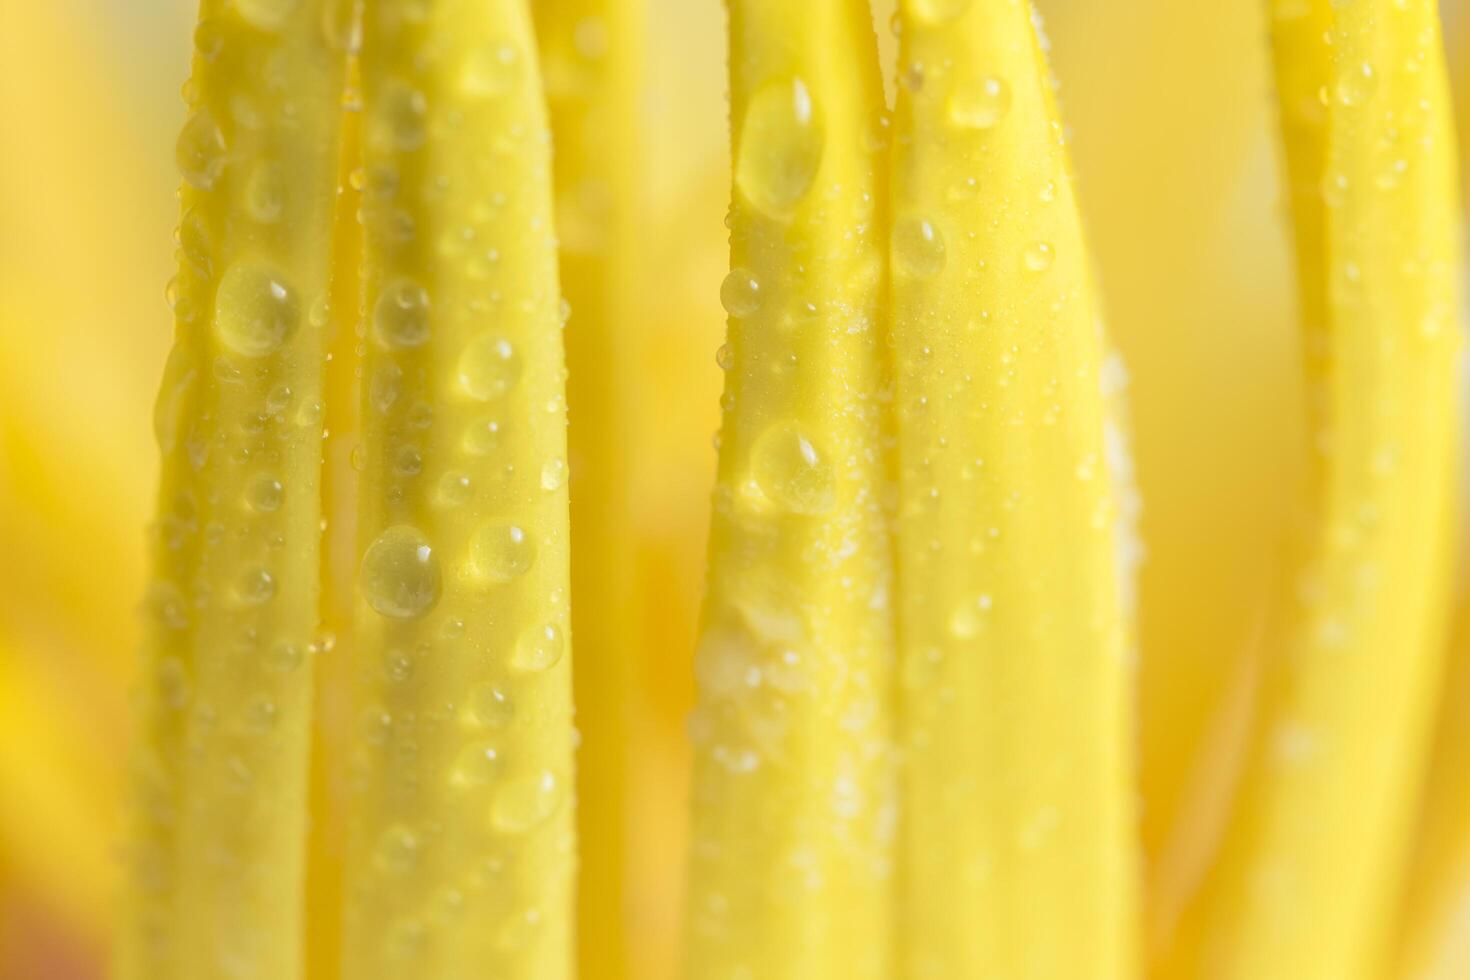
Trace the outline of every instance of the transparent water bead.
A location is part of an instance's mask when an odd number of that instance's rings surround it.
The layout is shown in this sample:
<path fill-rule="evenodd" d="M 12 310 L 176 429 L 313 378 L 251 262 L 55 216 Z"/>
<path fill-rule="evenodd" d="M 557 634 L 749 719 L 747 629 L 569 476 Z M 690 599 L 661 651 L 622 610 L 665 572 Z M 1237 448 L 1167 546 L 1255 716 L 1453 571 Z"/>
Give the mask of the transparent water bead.
<path fill-rule="evenodd" d="M 542 825 L 554 815 L 561 801 L 562 787 L 556 775 L 548 769 L 518 777 L 507 782 L 498 793 L 491 809 L 491 824 L 497 830 L 506 834 L 519 834 L 526 833 Z"/>
<path fill-rule="evenodd" d="M 406 349 L 419 347 L 428 340 L 430 333 L 430 298 L 426 288 L 411 280 L 401 278 L 384 288 L 374 307 L 373 323 L 376 336 L 382 344 L 390 348 Z"/>
<path fill-rule="evenodd" d="M 360 587 L 363 597 L 376 612 L 391 619 L 408 620 L 425 616 L 437 603 L 441 594 L 442 578 L 439 562 L 424 534 L 410 525 L 397 525 L 387 529 L 369 546 L 362 561 Z"/>
<path fill-rule="evenodd" d="M 262 263 L 246 260 L 229 267 L 221 279 L 216 294 L 215 331 L 221 342 L 236 353 L 249 357 L 262 357 L 277 352 L 297 328 L 301 314 L 297 298 L 276 270 Z"/>
<path fill-rule="evenodd" d="M 762 299 L 760 283 L 748 270 L 738 268 L 730 271 L 722 282 L 720 294 L 722 306 L 729 315 L 738 319 L 750 316 L 759 310 Z"/>
<path fill-rule="evenodd" d="M 812 186 L 822 160 L 824 139 L 817 109 L 805 82 L 799 78 L 784 78 L 768 82 L 755 93 L 747 107 L 740 130 L 735 170 L 736 183 L 741 193 L 755 208 L 769 216 L 779 218 L 787 217 Z"/>
<path fill-rule="evenodd" d="M 906 13 L 920 23 L 927 25 L 937 25 L 947 23 L 956 19 L 964 13 L 970 5 L 970 0 L 904 0 L 903 7 Z"/>
<path fill-rule="evenodd" d="M 299 0 L 233 0 L 234 8 L 241 18 L 252 26 L 262 30 L 274 32 L 284 27 L 298 6 Z"/>
<path fill-rule="evenodd" d="M 176 146 L 176 162 L 182 177 L 191 186 L 202 191 L 210 190 L 224 171 L 227 163 L 226 146 L 223 134 L 212 115 L 205 109 L 201 109 L 190 116 L 180 133 Z"/>
<path fill-rule="evenodd" d="M 758 438 L 752 449 L 752 471 L 756 482 L 766 497 L 779 506 L 794 513 L 812 515 L 824 513 L 834 507 L 836 496 L 836 481 L 832 466 L 819 449 L 794 422 L 775 424 Z"/>
<path fill-rule="evenodd" d="M 956 126 L 980 130 L 993 128 L 1005 118 L 1011 107 L 1011 90 L 1003 79 L 993 76 L 986 76 L 979 79 L 957 85 L 951 94 L 948 103 L 949 116 Z"/>
<path fill-rule="evenodd" d="M 533 566 L 536 556 L 536 542 L 520 527 L 506 524 L 492 523 L 483 526 L 476 531 L 470 545 L 470 560 L 476 574 L 484 580 L 494 583 L 503 583 L 511 581 L 526 573 Z"/>
<path fill-rule="evenodd" d="M 493 333 L 485 333 L 474 338 L 465 347 L 458 362 L 458 376 L 461 387 L 471 397 L 483 402 L 500 398 L 509 392 L 520 379 L 522 367 L 519 355 L 508 339 Z"/>
<path fill-rule="evenodd" d="M 892 234 L 892 259 L 896 268 L 912 277 L 920 279 L 933 278 L 944 269 L 947 259 L 946 247 L 943 236 L 935 225 L 925 218 L 918 216 L 907 216 L 896 221 Z"/>
<path fill-rule="evenodd" d="M 521 60 L 518 49 L 511 43 L 503 41 L 492 41 L 477 48 L 468 54 L 460 68 L 460 86 L 465 94 L 474 98 L 490 98 L 506 94 L 517 85 L 521 74 Z"/>

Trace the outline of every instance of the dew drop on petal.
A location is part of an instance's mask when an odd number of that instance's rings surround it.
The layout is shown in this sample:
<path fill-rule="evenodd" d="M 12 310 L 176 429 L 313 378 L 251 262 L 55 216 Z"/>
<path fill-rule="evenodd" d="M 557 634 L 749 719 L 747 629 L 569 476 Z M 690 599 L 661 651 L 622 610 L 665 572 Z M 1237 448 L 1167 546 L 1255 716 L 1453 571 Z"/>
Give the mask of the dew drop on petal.
<path fill-rule="evenodd" d="M 916 216 L 900 218 L 895 224 L 892 234 L 892 258 L 896 268 L 914 278 L 922 279 L 935 277 L 944 269 L 947 258 L 944 239 L 938 228 L 926 219 Z"/>
<path fill-rule="evenodd" d="M 836 496 L 835 475 L 831 464 L 815 444 L 793 423 L 777 423 L 762 434 L 752 448 L 752 471 L 755 481 L 766 497 L 779 506 L 794 513 L 812 515 L 824 513 L 834 507 Z"/>
<path fill-rule="evenodd" d="M 251 261 L 242 261 L 230 267 L 221 278 L 216 294 L 215 329 L 221 342 L 236 353 L 249 357 L 260 357 L 276 353 L 297 328 L 301 312 L 297 298 L 278 273 L 267 265 Z"/>
<path fill-rule="evenodd" d="M 804 81 L 798 77 L 769 81 L 754 93 L 746 109 L 740 130 L 735 166 L 735 180 L 740 192 L 756 209 L 770 217 L 787 218 L 813 184 L 822 159 L 824 139 L 819 117 L 814 101 Z"/>
<path fill-rule="evenodd" d="M 563 654 L 565 643 L 561 630 L 554 624 L 546 623 L 529 627 L 518 636 L 510 664 L 517 669 L 528 672 L 537 672 L 549 669 L 559 662 Z"/>
<path fill-rule="evenodd" d="M 507 781 L 499 791 L 491 809 L 491 823 L 496 830 L 506 834 L 524 834 L 539 827 L 553 816 L 561 802 L 562 788 L 555 774 L 547 769 Z"/>
<path fill-rule="evenodd" d="M 423 533 L 410 525 L 396 525 L 385 530 L 368 548 L 362 562 L 360 588 L 364 598 L 376 612 L 391 619 L 408 620 L 422 617 L 436 605 L 440 597 L 442 578 L 438 560 Z"/>

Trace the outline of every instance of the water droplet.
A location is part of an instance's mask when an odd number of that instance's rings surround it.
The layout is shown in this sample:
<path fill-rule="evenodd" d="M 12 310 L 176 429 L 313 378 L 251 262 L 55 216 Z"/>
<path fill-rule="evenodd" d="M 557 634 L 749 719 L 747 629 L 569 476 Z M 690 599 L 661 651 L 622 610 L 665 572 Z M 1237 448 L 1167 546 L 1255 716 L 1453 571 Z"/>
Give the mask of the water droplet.
<path fill-rule="evenodd" d="M 159 661 L 156 667 L 155 681 L 160 702 L 166 707 L 175 710 L 183 709 L 188 703 L 191 691 L 187 672 L 181 660 L 171 656 L 166 656 Z"/>
<path fill-rule="evenodd" d="M 267 162 L 256 167 L 249 176 L 245 190 L 246 210 L 255 221 L 264 224 L 271 224 L 280 220 L 284 212 L 286 192 L 285 182 L 281 169 L 277 164 Z"/>
<path fill-rule="evenodd" d="M 441 590 L 441 573 L 438 560 L 423 533 L 410 525 L 397 525 L 384 530 L 366 551 L 362 563 L 360 588 L 365 599 L 376 612 L 388 618 L 405 620 L 418 618 L 428 613 L 438 602 Z"/>
<path fill-rule="evenodd" d="M 942 233 L 929 221 L 916 215 L 900 219 L 895 225 L 893 231 L 892 252 L 894 265 L 900 270 L 915 278 L 930 278 L 939 274 L 946 265 L 946 249 Z"/>
<path fill-rule="evenodd" d="M 209 191 L 223 172 L 227 163 L 225 139 L 216 122 L 207 109 L 201 109 L 192 114 L 184 125 L 176 145 L 176 162 L 182 176 L 187 183 L 202 191 Z"/>
<path fill-rule="evenodd" d="M 762 434 L 752 448 L 752 471 L 757 485 L 772 502 L 794 513 L 810 515 L 825 513 L 835 504 L 836 494 L 835 476 L 831 466 L 819 450 L 794 423 L 778 423 Z"/>
<path fill-rule="evenodd" d="M 1365 104 L 1377 90 L 1377 77 L 1371 65 L 1365 62 L 1345 70 L 1337 82 L 1336 90 L 1338 100 L 1343 106 L 1352 107 Z"/>
<path fill-rule="evenodd" d="M 1010 88 L 1003 79 L 993 76 L 987 76 L 978 80 L 956 86 L 948 101 L 948 111 L 953 124 L 962 127 L 976 129 L 989 129 L 1000 123 L 1009 112 L 1012 100 Z"/>
<path fill-rule="evenodd" d="M 430 336 L 430 299 L 426 288 L 411 280 L 401 278 L 384 288 L 375 305 L 373 321 L 376 336 L 381 343 L 391 348 L 415 348 L 424 344 Z"/>
<path fill-rule="evenodd" d="M 470 560 L 476 573 L 487 581 L 498 583 L 508 582 L 524 574 L 534 563 L 536 555 L 536 543 L 519 526 L 493 523 L 482 526 L 476 531 L 470 543 Z"/>
<path fill-rule="evenodd" d="M 406 826 L 396 825 L 387 829 L 379 840 L 375 853 L 375 863 L 382 872 L 389 874 L 404 874 L 412 870 L 419 860 L 421 845 L 418 835 Z"/>
<path fill-rule="evenodd" d="M 279 414 L 289 407 L 292 397 L 292 390 L 287 384 L 276 384 L 267 394 L 265 401 L 266 412 L 273 416 Z"/>
<path fill-rule="evenodd" d="M 1024 255 L 1024 265 L 1030 271 L 1036 273 L 1044 272 L 1051 268 L 1055 257 L 1053 247 L 1047 242 L 1035 242 L 1025 248 Z"/>
<path fill-rule="evenodd" d="M 212 63 L 218 56 L 223 47 L 225 36 L 225 30 L 220 23 L 212 19 L 202 19 L 196 27 L 193 36 L 194 49 L 204 61 Z"/>
<path fill-rule="evenodd" d="M 270 475 L 260 475 L 250 481 L 246 494 L 247 503 L 254 511 L 268 513 L 278 510 L 283 500 L 284 490 L 281 481 Z"/>
<path fill-rule="evenodd" d="M 798 78 L 769 81 L 753 95 L 745 113 L 740 132 L 735 171 L 736 183 L 742 194 L 755 208 L 771 217 L 786 218 L 810 188 L 817 174 L 823 153 L 823 135 L 817 112 L 805 83 Z"/>
<path fill-rule="evenodd" d="M 512 913 L 505 918 L 496 935 L 496 947 L 505 952 L 513 952 L 528 948 L 535 940 L 542 930 L 543 916 L 539 908 L 533 906 Z"/>
<path fill-rule="evenodd" d="M 293 292 L 273 269 L 265 265 L 249 261 L 242 261 L 230 267 L 222 277 L 216 293 L 215 330 L 221 341 L 232 350 L 247 357 L 261 357 L 277 352 L 296 328 L 300 318 L 299 304 Z"/>
<path fill-rule="evenodd" d="M 544 463 L 541 471 L 540 478 L 542 489 L 549 491 L 555 491 L 565 485 L 567 477 L 567 465 L 564 459 L 559 456 L 553 456 Z"/>
<path fill-rule="evenodd" d="M 559 780 L 550 770 L 543 770 L 535 774 L 518 777 L 506 783 L 497 795 L 491 810 L 491 821 L 494 829 L 507 834 L 521 834 L 536 829 L 552 817 L 560 804 L 562 792 Z"/>
<path fill-rule="evenodd" d="M 487 683 L 471 691 L 468 697 L 467 707 L 470 720 L 475 724 L 487 728 L 497 730 L 505 728 L 513 718 L 514 710 L 508 695 L 500 688 L 492 683 Z"/>
<path fill-rule="evenodd" d="M 485 44 L 477 48 L 468 55 L 461 66 L 460 83 L 463 93 L 474 98 L 490 98 L 502 95 L 512 90 L 519 81 L 521 73 L 521 60 L 517 48 L 508 42 L 498 41 Z"/>
<path fill-rule="evenodd" d="M 730 271 L 722 282 L 720 297 L 722 305 L 730 317 L 741 318 L 748 317 L 759 310 L 762 300 L 760 283 L 748 270 L 736 268 Z"/>
<path fill-rule="evenodd" d="M 988 594 L 983 594 L 958 603 L 952 612 L 949 623 L 950 629 L 954 636 L 961 639 L 968 639 L 978 635 L 985 624 L 993 604 L 992 597 Z"/>
<path fill-rule="evenodd" d="M 171 583 L 160 581 L 151 584 L 148 589 L 145 604 L 150 615 L 159 625 L 172 630 L 182 630 L 189 625 L 188 607 L 180 590 Z"/>
<path fill-rule="evenodd" d="M 304 656 L 302 645 L 291 641 L 283 640 L 272 645 L 265 653 L 265 662 L 267 666 L 274 670 L 284 673 L 295 670 L 302 663 Z"/>
<path fill-rule="evenodd" d="M 238 14 L 250 25 L 265 31 L 277 31 L 285 25 L 298 5 L 298 0 L 234 0 L 233 5 Z"/>
<path fill-rule="evenodd" d="M 504 338 L 490 332 L 478 336 L 468 343 L 459 359 L 458 374 L 461 386 L 470 397 L 484 402 L 502 397 L 514 387 L 521 375 L 521 361 L 512 344 Z"/>
<path fill-rule="evenodd" d="M 406 445 L 399 448 L 395 454 L 393 464 L 395 472 L 401 476 L 409 477 L 418 475 L 422 470 L 423 463 L 422 454 L 416 446 Z"/>
<path fill-rule="evenodd" d="M 934 25 L 946 23 L 955 20 L 967 10 L 970 0 L 904 0 L 904 8 L 908 15 L 925 24 Z"/>
<path fill-rule="evenodd" d="M 526 628 L 518 638 L 510 662 L 514 668 L 528 672 L 539 672 L 553 667 L 562 657 L 565 645 L 561 630 L 554 624 L 546 623 Z"/>
<path fill-rule="evenodd" d="M 241 602 L 247 605 L 260 605 L 272 599 L 276 592 L 276 584 L 273 576 L 266 569 L 258 567 L 250 567 L 243 573 L 236 587 L 236 593 Z"/>
<path fill-rule="evenodd" d="M 733 368 L 735 359 L 733 350 L 730 345 L 727 343 L 721 345 L 716 352 L 716 362 L 718 367 L 723 371 L 729 371 Z"/>
<path fill-rule="evenodd" d="M 452 471 L 444 474 L 440 479 L 437 490 L 438 501 L 441 505 L 451 507 L 458 507 L 468 502 L 473 497 L 473 482 L 468 474 Z"/>
<path fill-rule="evenodd" d="M 503 423 L 495 417 L 487 417 L 478 419 L 467 426 L 462 437 L 462 444 L 466 453 L 477 456 L 484 456 L 493 453 L 501 446 L 505 430 Z"/>
<path fill-rule="evenodd" d="M 246 708 L 244 718 L 246 728 L 258 733 L 270 732 L 276 725 L 279 713 L 276 703 L 268 698 L 263 697 L 254 700 Z"/>
<path fill-rule="evenodd" d="M 401 393 L 402 371 L 396 364 L 389 362 L 382 365 L 375 371 L 369 384 L 369 398 L 375 409 L 381 414 L 387 414 Z"/>
<path fill-rule="evenodd" d="M 323 6 L 321 24 L 324 38 L 329 46 L 337 50 L 349 53 L 356 53 L 361 47 L 361 24 L 355 10 L 356 4 L 355 0 L 328 0 Z"/>
<path fill-rule="evenodd" d="M 395 150 L 405 152 L 416 150 L 424 144 L 427 134 L 427 102 L 423 93 L 401 80 L 390 80 L 383 87 L 374 104 L 371 137 L 373 145 L 383 151 Z"/>
<path fill-rule="evenodd" d="M 457 755 L 451 775 L 452 784 L 462 788 L 468 788 L 488 785 L 495 781 L 500 765 L 500 761 L 497 749 L 492 743 L 475 740 L 465 746 Z"/>

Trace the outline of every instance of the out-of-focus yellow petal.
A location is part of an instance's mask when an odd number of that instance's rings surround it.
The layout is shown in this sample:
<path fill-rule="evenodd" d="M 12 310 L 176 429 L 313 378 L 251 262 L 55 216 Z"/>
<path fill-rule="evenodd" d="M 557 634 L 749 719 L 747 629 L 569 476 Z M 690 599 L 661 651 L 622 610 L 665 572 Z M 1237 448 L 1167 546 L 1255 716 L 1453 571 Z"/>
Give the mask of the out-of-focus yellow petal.
<path fill-rule="evenodd" d="M 1454 531 L 1453 490 L 1457 443 L 1461 230 L 1454 145 L 1435 0 L 1359 0 L 1347 5 L 1281 3 L 1275 25 L 1282 60 L 1307 77 L 1283 73 L 1283 106 L 1304 264 L 1317 263 L 1302 280 L 1307 317 L 1319 311 L 1326 323 L 1305 325 L 1313 462 L 1302 541 L 1282 585 L 1280 630 L 1270 630 L 1242 781 L 1223 845 L 1160 970 L 1162 976 L 1346 980 L 1380 975 L 1389 945 L 1440 672 Z M 1318 125 L 1304 95 L 1315 87 L 1326 95 L 1326 126 Z M 1322 207 L 1300 171 L 1317 167 Z"/>

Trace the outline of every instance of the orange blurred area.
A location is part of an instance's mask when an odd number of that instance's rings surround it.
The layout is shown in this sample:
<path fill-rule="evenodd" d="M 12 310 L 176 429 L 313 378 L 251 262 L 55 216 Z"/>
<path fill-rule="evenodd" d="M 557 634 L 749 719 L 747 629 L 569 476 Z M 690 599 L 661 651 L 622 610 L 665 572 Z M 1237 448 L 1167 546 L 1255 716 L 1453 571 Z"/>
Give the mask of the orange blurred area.
<path fill-rule="evenodd" d="M 115 838 L 143 570 L 143 529 L 151 514 L 158 454 L 151 435 L 152 401 L 172 329 L 162 293 L 171 274 L 177 176 L 173 160 L 195 8 L 186 1 L 56 0 L 8 5 L 0 45 L 0 399 L 0 781 L 0 979 L 80 980 L 104 975 L 116 862 Z M 1036 0 L 1046 22 L 1111 329 L 1129 364 L 1137 470 L 1144 502 L 1138 686 L 1141 833 L 1156 901 L 1187 889 L 1202 816 L 1191 803 L 1205 785 L 1226 697 L 1257 634 L 1277 564 L 1294 461 L 1303 451 L 1292 290 L 1267 55 L 1264 0 L 1211 4 L 1158 0 Z M 632 859 L 638 977 L 671 975 L 688 782 L 684 722 L 692 698 L 691 657 L 703 562 L 720 379 L 714 358 L 725 325 L 717 294 L 727 263 L 725 211 L 729 187 L 722 3 L 717 0 L 649 0 L 645 103 L 641 315 L 626 327 L 639 358 L 631 521 L 638 538 L 639 660 Z M 1438 790 L 1448 816 L 1429 822 L 1463 860 L 1453 868 L 1426 859 L 1447 897 L 1470 881 L 1466 793 Z M 1442 4 L 1458 90 L 1470 91 L 1470 1 Z M 889 0 L 876 15 L 889 59 Z"/>

